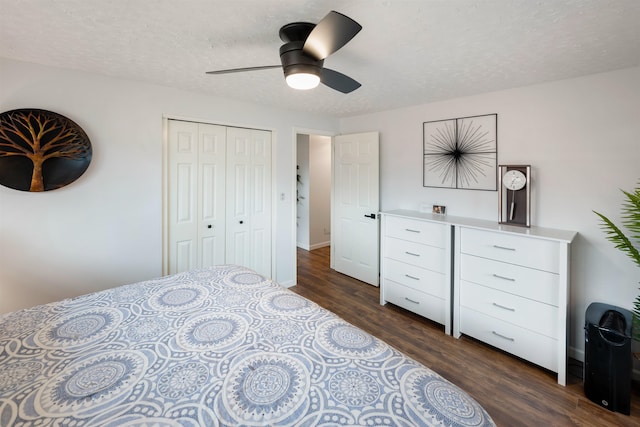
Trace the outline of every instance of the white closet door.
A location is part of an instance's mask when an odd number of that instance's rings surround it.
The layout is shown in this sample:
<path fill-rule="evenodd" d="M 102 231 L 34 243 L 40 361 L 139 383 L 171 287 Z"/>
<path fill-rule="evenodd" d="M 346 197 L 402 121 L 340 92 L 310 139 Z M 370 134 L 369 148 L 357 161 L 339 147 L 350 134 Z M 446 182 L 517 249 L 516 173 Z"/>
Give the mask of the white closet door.
<path fill-rule="evenodd" d="M 197 176 L 198 154 L 198 135 L 197 124 L 170 120 L 168 148 L 169 152 L 168 177 L 169 188 L 168 197 L 168 251 L 169 273 L 175 273 L 195 268 L 197 257 Z"/>
<path fill-rule="evenodd" d="M 224 209 L 226 132 L 224 127 L 190 122 L 169 120 L 168 163 L 168 249 L 169 274 L 212 265 L 224 263 L 225 213 Z"/>
<path fill-rule="evenodd" d="M 225 127 L 207 124 L 199 124 L 199 165 L 198 198 L 199 203 L 198 210 L 199 215 L 198 228 L 199 245 L 198 250 L 198 267 L 207 267 L 225 263 L 225 205 L 226 131 Z"/>
<path fill-rule="evenodd" d="M 226 233 L 226 263 L 239 264 L 253 269 L 267 277 L 271 275 L 271 133 L 267 131 L 237 128 L 227 128 Z"/>
<path fill-rule="evenodd" d="M 253 152 L 251 168 L 252 173 L 251 206 L 252 210 L 251 223 L 251 240 L 253 260 L 253 268 L 260 273 L 268 277 L 272 276 L 271 268 L 272 264 L 272 203 L 271 135 L 271 131 L 251 130 Z"/>

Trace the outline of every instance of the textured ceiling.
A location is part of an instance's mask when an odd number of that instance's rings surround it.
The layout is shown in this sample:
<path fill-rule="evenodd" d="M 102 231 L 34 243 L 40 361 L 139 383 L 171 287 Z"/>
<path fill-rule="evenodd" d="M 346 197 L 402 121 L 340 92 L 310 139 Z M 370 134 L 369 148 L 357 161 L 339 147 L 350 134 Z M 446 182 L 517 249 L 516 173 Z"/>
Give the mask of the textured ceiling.
<path fill-rule="evenodd" d="M 640 0 L 363 0 L 359 1 L 285 0 L 228 1 L 210 0 L 0 0 L 0 56 L 25 61 L 142 81 L 270 106 L 342 117 L 585 75 L 640 65 Z M 342 49 L 325 61 L 325 66 L 347 74 L 362 83 L 361 89 L 346 95 L 322 86 L 310 91 L 296 91 L 286 86 L 281 70 L 275 69 L 223 75 L 206 75 L 204 71 L 230 68 L 279 64 L 278 48 L 282 45 L 277 32 L 282 25 L 297 21 L 319 22 L 331 9 L 351 17 L 363 26 L 363 30 Z"/>

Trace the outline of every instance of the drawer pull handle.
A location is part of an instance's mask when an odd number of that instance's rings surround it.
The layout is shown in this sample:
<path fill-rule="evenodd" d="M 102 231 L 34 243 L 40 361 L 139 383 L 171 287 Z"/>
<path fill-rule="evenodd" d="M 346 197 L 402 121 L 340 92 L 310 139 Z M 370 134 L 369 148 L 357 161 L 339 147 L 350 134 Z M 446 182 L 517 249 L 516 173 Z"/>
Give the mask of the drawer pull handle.
<path fill-rule="evenodd" d="M 497 245 L 493 245 L 494 248 L 499 249 L 511 251 L 516 251 L 516 249 L 514 248 L 508 247 Z"/>
<path fill-rule="evenodd" d="M 409 229 L 404 229 L 408 232 L 416 233 L 420 233 L 420 231 L 419 230 Z"/>
<path fill-rule="evenodd" d="M 515 282 L 515 280 L 516 279 L 503 276 L 497 274 L 493 274 L 493 277 L 509 281 Z"/>
<path fill-rule="evenodd" d="M 492 334 L 500 338 L 513 342 L 515 341 L 515 339 L 510 337 L 505 336 L 494 331 L 492 331 Z"/>
<path fill-rule="evenodd" d="M 406 277 L 414 280 L 420 280 L 420 278 L 414 276 L 408 275 L 410 274 L 405 274 Z"/>
<path fill-rule="evenodd" d="M 516 311 L 515 308 L 512 308 L 501 305 L 494 302 L 493 301 L 492 305 L 499 308 L 509 311 L 514 312 Z"/>
<path fill-rule="evenodd" d="M 414 304 L 415 304 L 419 305 L 420 303 L 421 302 L 415 301 L 407 297 L 405 297 L 405 300 Z"/>
<path fill-rule="evenodd" d="M 406 251 L 405 250 L 405 254 L 418 257 L 421 255 L 419 254 L 410 252 Z"/>

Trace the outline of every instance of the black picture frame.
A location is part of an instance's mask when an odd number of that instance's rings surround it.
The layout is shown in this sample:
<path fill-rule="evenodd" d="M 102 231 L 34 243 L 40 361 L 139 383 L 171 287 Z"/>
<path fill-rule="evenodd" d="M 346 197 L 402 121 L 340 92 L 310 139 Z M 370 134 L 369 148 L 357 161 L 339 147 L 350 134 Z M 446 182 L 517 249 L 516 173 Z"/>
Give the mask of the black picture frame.
<path fill-rule="evenodd" d="M 525 227 L 531 227 L 531 189 L 532 185 L 531 174 L 531 165 L 499 165 L 499 224 L 515 225 Z M 509 170 L 516 170 L 522 172 L 526 179 L 526 184 L 524 188 L 514 191 L 506 189 L 503 184 L 503 177 Z"/>

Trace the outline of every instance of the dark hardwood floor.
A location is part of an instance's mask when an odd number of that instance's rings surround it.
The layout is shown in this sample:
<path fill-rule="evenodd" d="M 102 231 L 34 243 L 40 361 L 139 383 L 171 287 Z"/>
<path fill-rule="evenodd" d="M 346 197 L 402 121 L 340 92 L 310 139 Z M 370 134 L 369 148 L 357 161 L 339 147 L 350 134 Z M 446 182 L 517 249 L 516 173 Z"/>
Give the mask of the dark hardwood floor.
<path fill-rule="evenodd" d="M 290 289 L 335 313 L 344 319 L 377 337 L 430 368 L 469 393 L 488 411 L 498 426 L 640 426 L 640 391 L 635 383 L 632 398 L 631 417 L 609 411 L 593 403 L 583 395 L 582 368 L 578 361 L 570 362 L 568 383 L 566 387 L 556 384 L 556 374 L 509 355 L 465 336 L 457 339 L 444 334 L 444 327 L 391 304 L 379 305 L 379 289 L 329 269 L 329 246 L 312 251 L 298 250 L 298 284 Z"/>

